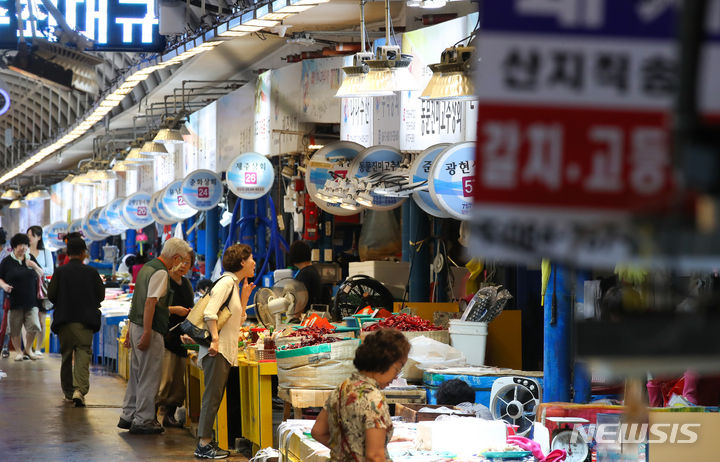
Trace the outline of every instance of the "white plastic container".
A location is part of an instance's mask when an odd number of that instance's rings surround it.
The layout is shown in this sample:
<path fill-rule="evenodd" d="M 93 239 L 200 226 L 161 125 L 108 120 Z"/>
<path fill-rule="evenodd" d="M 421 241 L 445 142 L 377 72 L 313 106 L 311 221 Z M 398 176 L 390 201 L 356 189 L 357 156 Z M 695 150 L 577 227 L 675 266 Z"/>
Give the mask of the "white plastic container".
<path fill-rule="evenodd" d="M 449 324 L 450 344 L 455 348 L 461 351 L 465 356 L 469 365 L 476 366 L 481 366 L 485 365 L 485 356 L 487 336 L 487 323 L 455 320 L 451 320 Z"/>

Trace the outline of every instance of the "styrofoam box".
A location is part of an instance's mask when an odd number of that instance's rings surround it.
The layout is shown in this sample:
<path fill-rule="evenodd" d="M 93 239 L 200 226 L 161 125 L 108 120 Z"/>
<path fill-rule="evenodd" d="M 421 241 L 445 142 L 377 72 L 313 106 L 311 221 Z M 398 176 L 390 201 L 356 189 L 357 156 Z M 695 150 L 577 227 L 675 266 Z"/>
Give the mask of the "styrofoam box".
<path fill-rule="evenodd" d="M 408 281 L 410 267 L 409 262 L 373 261 L 367 261 L 363 262 L 349 262 L 349 276 L 353 276 L 359 274 L 368 276 L 376 279 L 385 285 L 386 287 L 393 286 L 405 287 Z"/>

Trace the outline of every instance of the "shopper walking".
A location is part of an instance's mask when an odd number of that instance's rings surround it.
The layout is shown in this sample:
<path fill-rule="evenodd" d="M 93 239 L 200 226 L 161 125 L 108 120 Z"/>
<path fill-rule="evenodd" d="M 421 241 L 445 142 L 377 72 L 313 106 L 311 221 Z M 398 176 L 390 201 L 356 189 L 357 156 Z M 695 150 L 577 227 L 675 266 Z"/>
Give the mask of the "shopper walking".
<path fill-rule="evenodd" d="M 194 296 L 191 283 L 185 276 L 192 266 L 194 258 L 194 254 L 183 260 L 183 264 L 176 269 L 169 271 L 169 282 L 171 294 L 169 305 L 170 316 L 169 321 L 169 330 L 164 339 L 165 346 L 162 373 L 156 404 L 165 408 L 162 426 L 167 427 L 179 427 L 183 426 L 175 418 L 176 409 L 184 403 L 186 390 L 184 381 L 187 351 L 182 345 L 179 329 L 172 329 L 185 319 L 194 304 Z"/>
<path fill-rule="evenodd" d="M 205 388 L 201 402 L 201 408 L 198 426 L 198 443 L 194 453 L 195 457 L 209 459 L 220 459 L 228 457 L 229 452 L 218 447 L 213 437 L 213 426 L 221 401 L 231 366 L 237 366 L 237 356 L 239 331 L 246 318 L 246 310 L 248 299 L 255 285 L 247 280 L 255 275 L 255 263 L 250 246 L 243 244 L 234 244 L 227 249 L 222 258 L 222 265 L 225 272 L 212 288 L 210 294 L 210 299 L 204 311 L 204 318 L 211 336 L 211 343 L 209 347 L 200 347 L 198 363 L 203 370 Z M 217 321 L 219 312 L 226 302 L 231 315 L 222 328 L 218 331 Z M 238 290 L 239 283 L 242 283 L 242 289 Z"/>
<path fill-rule="evenodd" d="M 83 263 L 87 253 L 86 241 L 78 237 L 68 239 L 67 252 L 70 261 L 58 269 L 48 286 L 48 298 L 54 305 L 54 314 L 51 330 L 57 334 L 60 342 L 61 361 L 60 378 L 61 388 L 67 401 L 72 400 L 76 407 L 85 407 L 85 397 L 89 390 L 89 367 L 92 356 L 91 344 L 94 333 L 100 330 L 101 322 L 101 314 L 99 308 L 105 296 L 104 284 L 97 270 Z"/>
<path fill-rule="evenodd" d="M 331 449 L 331 460 L 346 461 L 391 461 L 386 448 L 392 436 L 393 428 L 388 405 L 381 390 L 389 385 L 398 375 L 407 360 L 411 345 L 402 333 L 393 329 L 381 329 L 367 336 L 355 352 L 354 364 L 358 371 L 354 373 L 332 392 L 311 431 L 313 438 Z"/>
<path fill-rule="evenodd" d="M 10 303 L 8 317 L 11 339 L 16 352 L 15 361 L 26 359 L 35 360 L 39 358 L 32 353 L 32 344 L 39 330 L 38 307 L 37 293 L 38 289 L 38 278 L 42 276 L 42 270 L 32 256 L 26 255 L 30 243 L 27 235 L 19 233 L 11 237 L 11 244 L 12 252 L 0 262 L 0 287 L 9 295 Z M 26 331 L 24 350 L 22 349 L 21 332 L 24 326 Z"/>
<path fill-rule="evenodd" d="M 176 268 L 189 258 L 191 249 L 187 242 L 177 238 L 170 238 L 165 243 L 159 257 L 147 262 L 139 272 L 135 286 L 129 316 L 129 328 L 125 343 L 131 350 L 129 378 L 123 405 L 123 411 L 117 426 L 139 434 L 155 434 L 164 432 L 163 427 L 157 422 L 155 402 L 161 377 L 164 352 L 164 336 L 168 331 L 169 316 L 168 301 L 171 294 L 168 288 L 168 271 Z"/>
<path fill-rule="evenodd" d="M 42 278 L 52 276 L 54 272 L 54 263 L 52 253 L 45 247 L 42 236 L 44 230 L 39 226 L 35 225 L 28 228 L 27 233 L 30 243 L 29 252 L 37 261 L 43 272 Z M 40 331 L 37 339 L 37 343 L 34 352 L 35 356 L 42 356 L 41 347 L 44 342 L 46 329 L 45 328 L 46 321 L 45 320 L 50 307 L 48 305 L 47 300 L 39 300 L 38 308 Z"/>
<path fill-rule="evenodd" d="M 9 336 L 8 322 L 9 306 L 9 296 L 0 287 L 0 311 L 3 311 L 0 315 L 0 344 L 2 348 L 0 355 L 3 359 L 8 358 L 9 356 L 8 346 Z M 12 252 L 11 248 L 7 243 L 7 236 L 5 230 L 0 226 L 0 262 Z"/>

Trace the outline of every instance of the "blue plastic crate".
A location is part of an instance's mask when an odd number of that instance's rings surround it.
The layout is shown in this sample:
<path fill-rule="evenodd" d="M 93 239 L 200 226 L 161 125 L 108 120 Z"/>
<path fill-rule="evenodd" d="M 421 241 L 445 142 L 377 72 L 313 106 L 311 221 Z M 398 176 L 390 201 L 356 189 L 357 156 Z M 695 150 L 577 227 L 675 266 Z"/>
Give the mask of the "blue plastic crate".
<path fill-rule="evenodd" d="M 504 376 L 481 376 L 450 374 L 424 372 L 423 379 L 424 384 L 427 388 L 427 404 L 437 404 L 436 395 L 439 387 L 443 382 L 454 379 L 459 379 L 465 381 L 475 392 L 475 402 L 490 407 L 491 391 L 493 383 L 499 378 Z M 532 378 L 538 381 L 541 387 L 543 386 L 543 378 Z M 512 376 L 524 377 L 522 374 Z"/>

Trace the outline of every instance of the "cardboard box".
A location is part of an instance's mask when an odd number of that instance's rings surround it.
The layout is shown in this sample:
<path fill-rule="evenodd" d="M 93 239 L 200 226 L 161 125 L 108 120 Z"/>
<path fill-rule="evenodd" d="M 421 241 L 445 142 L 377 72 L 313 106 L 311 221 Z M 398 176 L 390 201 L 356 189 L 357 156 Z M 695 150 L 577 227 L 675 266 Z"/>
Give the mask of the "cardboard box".
<path fill-rule="evenodd" d="M 427 412 L 418 412 L 424 408 L 431 408 L 436 409 L 442 407 L 459 410 L 453 406 L 428 405 L 424 404 L 396 404 L 395 415 L 403 418 L 407 422 L 411 422 L 434 421 L 438 416 L 447 414 Z M 452 414 L 466 417 L 473 417 L 475 416 L 461 411 L 460 413 Z"/>

